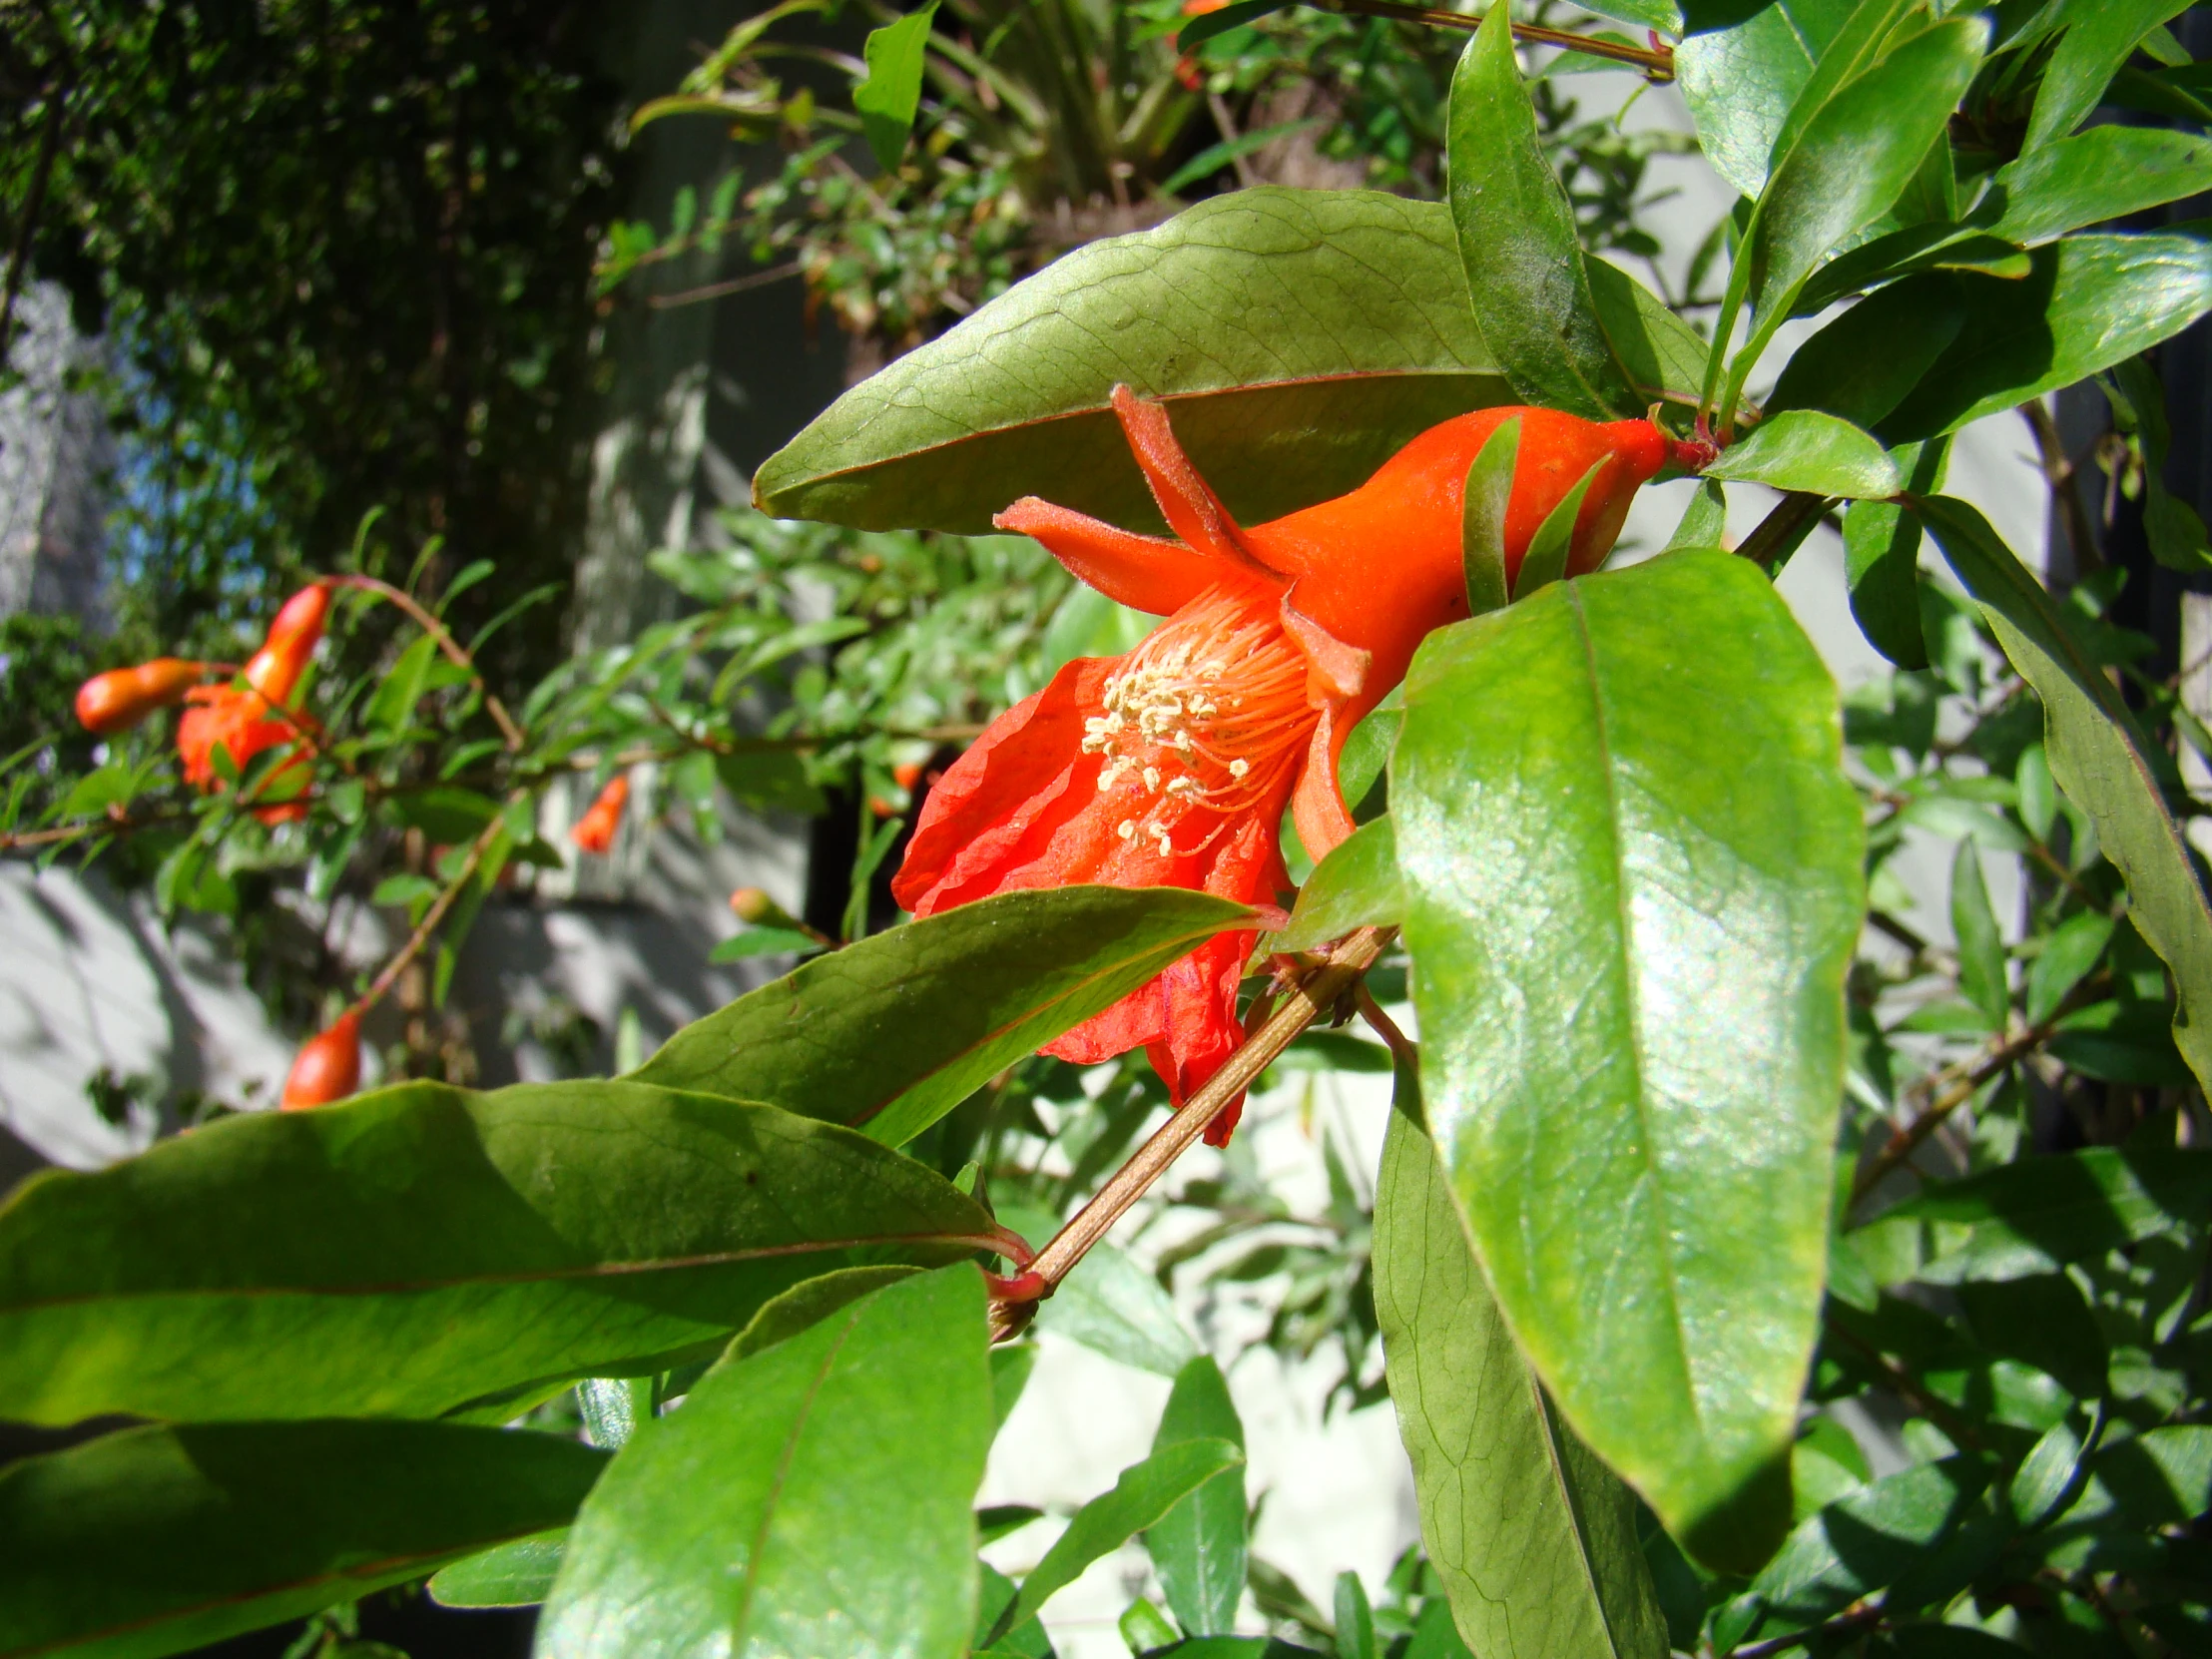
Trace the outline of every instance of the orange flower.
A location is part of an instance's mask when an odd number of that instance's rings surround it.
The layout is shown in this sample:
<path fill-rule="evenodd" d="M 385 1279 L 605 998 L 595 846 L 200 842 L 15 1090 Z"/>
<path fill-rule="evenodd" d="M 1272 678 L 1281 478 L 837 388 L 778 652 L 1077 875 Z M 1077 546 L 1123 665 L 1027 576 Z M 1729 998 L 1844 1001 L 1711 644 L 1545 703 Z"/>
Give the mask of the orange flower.
<path fill-rule="evenodd" d="M 158 708 L 180 702 L 197 683 L 207 666 L 199 662 L 170 658 L 160 658 L 132 667 L 103 673 L 85 682 L 76 694 L 75 711 L 81 724 L 90 732 L 104 736 L 133 727 Z"/>
<path fill-rule="evenodd" d="M 619 774 L 607 784 L 589 809 L 571 830 L 571 840 L 584 852 L 604 855 L 611 846 L 624 812 L 630 789 L 627 773 Z"/>
<path fill-rule="evenodd" d="M 279 611 L 261 650 L 249 661 L 238 685 L 196 688 L 185 694 L 190 707 L 178 725 L 177 745 L 187 781 L 207 794 L 225 788 L 212 759 L 218 747 L 228 753 L 234 772 L 242 773 L 256 756 L 280 746 L 293 745 L 297 753 L 261 783 L 257 798 L 297 792 L 310 773 L 310 724 L 304 716 L 279 714 L 275 706 L 289 702 L 321 635 L 329 601 L 328 588 L 318 583 L 293 595 Z M 270 826 L 305 817 L 304 803 L 280 802 L 255 808 L 255 816 Z"/>
<path fill-rule="evenodd" d="M 1169 619 L 1123 658 L 1078 660 L 992 725 L 931 791 L 892 891 L 918 917 L 997 892 L 1081 882 L 1183 886 L 1263 906 L 1289 885 L 1277 841 L 1286 802 L 1308 850 L 1318 859 L 1354 829 L 1336 781 L 1336 758 L 1351 730 L 1400 678 L 1425 633 L 1467 615 L 1460 521 L 1466 471 L 1491 430 L 1514 414 L 1524 423 L 1504 532 L 1507 574 L 1515 574 L 1534 530 L 1594 463 L 1604 461 L 1577 516 L 1568 570 L 1589 571 L 1610 551 L 1634 491 L 1669 458 L 1668 438 L 1647 420 L 1600 425 L 1541 409 L 1491 409 L 1459 417 L 1420 434 L 1351 494 L 1248 530 L 1238 525 L 1175 442 L 1165 410 L 1116 386 L 1113 406 L 1176 540 L 1139 536 L 1031 497 L 1014 503 L 995 524 L 1036 537 L 1079 578 L 1115 600 Z M 1044 1051 L 1083 1064 L 1143 1046 L 1180 1108 L 1241 1042 L 1235 991 L 1257 933 L 1247 928 L 1222 934 Z M 1233 1101 L 1207 1129 L 1211 1144 L 1224 1144 L 1242 1105 Z"/>
<path fill-rule="evenodd" d="M 353 1094 L 359 1085 L 361 1061 L 357 1011 L 349 1010 L 300 1047 L 280 1097 L 280 1109 L 288 1111 L 321 1106 Z"/>

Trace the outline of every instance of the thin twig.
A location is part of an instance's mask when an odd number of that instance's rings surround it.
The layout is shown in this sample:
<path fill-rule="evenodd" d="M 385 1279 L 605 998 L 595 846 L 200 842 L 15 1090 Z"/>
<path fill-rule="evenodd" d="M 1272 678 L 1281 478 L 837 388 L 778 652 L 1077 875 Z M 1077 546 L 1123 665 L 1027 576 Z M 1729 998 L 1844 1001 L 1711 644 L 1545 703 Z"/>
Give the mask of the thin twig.
<path fill-rule="evenodd" d="M 382 999 L 406 968 L 419 956 L 465 886 L 475 874 L 491 842 L 504 830 L 504 814 L 494 817 L 472 841 L 462 865 L 433 902 L 398 953 L 382 969 L 366 991 L 347 1010 L 358 1015 L 366 1012 Z"/>
<path fill-rule="evenodd" d="M 1891 1388 L 1914 1405 L 1960 1449 L 1980 1449 L 1984 1443 L 1979 1432 L 1946 1401 L 1934 1393 L 1912 1371 L 1883 1353 L 1875 1344 L 1844 1326 L 1830 1313 L 1823 1318 L 1824 1331 L 1856 1350 L 1880 1372 Z"/>
<path fill-rule="evenodd" d="M 1004 1340 L 1025 1325 L 1034 1302 L 1050 1294 L 1099 1239 L 1121 1218 L 1206 1128 L 1309 1024 L 1329 1011 L 1380 956 L 1396 933 L 1395 927 L 1363 927 L 1341 942 L 1328 962 L 1285 993 L 1282 1004 L 1259 1031 L 1244 1042 L 1206 1085 L 1163 1125 L 1038 1254 L 1023 1274 L 1005 1284 L 1015 1294 L 993 1304 L 993 1340 Z"/>
<path fill-rule="evenodd" d="M 673 293 L 648 295 L 647 303 L 650 308 L 663 309 L 719 298 L 763 286 L 801 275 L 802 267 L 797 261 L 771 269 Z"/>
<path fill-rule="evenodd" d="M 1588 37 L 1535 24 L 1512 22 L 1509 28 L 1517 41 L 1553 46 L 1638 67 L 1654 82 L 1666 82 L 1675 79 L 1674 50 L 1661 42 L 1648 49 Z M 1478 29 L 1483 17 L 1401 3 L 1397 0 L 1314 0 L 1322 8 L 1467 32 Z"/>
<path fill-rule="evenodd" d="M 348 573 L 331 579 L 335 585 L 373 593 L 396 605 L 437 642 L 447 659 L 466 672 L 511 752 L 520 752 L 525 746 L 525 736 L 496 695 L 490 691 L 470 656 L 455 640 L 444 624 L 403 590 L 374 577 Z"/>
<path fill-rule="evenodd" d="M 1792 491 L 1785 493 L 1780 501 L 1735 551 L 1758 564 L 1771 575 L 1777 572 L 1810 524 L 1826 513 L 1834 499 L 1814 492 Z"/>
<path fill-rule="evenodd" d="M 2065 452 L 2063 440 L 2047 407 L 2038 397 L 2016 406 L 2035 439 L 2039 465 L 2062 520 L 2078 574 L 2100 570 L 2104 563 L 2076 484 L 2077 468 Z"/>
<path fill-rule="evenodd" d="M 1886 1610 L 1880 1605 L 1863 1603 L 1824 1623 L 1749 1645 L 1731 1648 L 1728 1659 L 1763 1659 L 1832 1635 L 1849 1633 L 1880 1622 Z"/>

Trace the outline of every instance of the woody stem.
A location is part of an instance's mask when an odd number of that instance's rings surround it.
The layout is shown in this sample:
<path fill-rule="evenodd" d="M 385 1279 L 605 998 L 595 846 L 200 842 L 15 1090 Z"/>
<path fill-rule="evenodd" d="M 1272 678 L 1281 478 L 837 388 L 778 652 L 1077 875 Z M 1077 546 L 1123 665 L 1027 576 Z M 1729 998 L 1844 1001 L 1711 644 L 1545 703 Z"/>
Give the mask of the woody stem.
<path fill-rule="evenodd" d="M 446 658 L 469 674 L 474 689 L 482 696 L 486 712 L 498 726 L 508 751 L 518 754 L 525 746 L 524 735 L 502 703 L 488 688 L 468 652 L 458 644 L 443 623 L 403 590 L 373 577 L 351 574 L 332 578 L 333 585 L 373 593 L 396 606 L 435 640 Z"/>
<path fill-rule="evenodd" d="M 1515 40 L 1549 45 L 1640 67 L 1651 80 L 1663 82 L 1675 79 L 1673 48 L 1659 43 L 1648 49 L 1517 21 L 1509 25 Z M 1328 9 L 1470 32 L 1479 26 L 1482 17 L 1405 3 L 1400 0 L 1318 0 Z"/>
<path fill-rule="evenodd" d="M 492 842 L 504 827 L 504 815 L 493 818 L 471 843 L 462 865 L 432 903 L 399 951 L 388 961 L 365 992 L 346 1011 L 361 1015 L 377 1004 L 405 970 L 419 956 L 462 891 L 475 874 Z"/>
<path fill-rule="evenodd" d="M 1299 1033 L 1328 1010 L 1365 974 L 1395 936 L 1395 927 L 1362 927 L 1348 936 L 1327 961 L 1284 995 L 1281 1005 L 1179 1112 L 1172 1116 L 1027 1265 L 1019 1280 L 1025 1295 L 993 1304 L 992 1339 L 1001 1341 L 1019 1329 L 1027 1314 L 1022 1304 L 1049 1295 L 1088 1252 L 1197 1138 L 1230 1101 L 1247 1088 Z"/>

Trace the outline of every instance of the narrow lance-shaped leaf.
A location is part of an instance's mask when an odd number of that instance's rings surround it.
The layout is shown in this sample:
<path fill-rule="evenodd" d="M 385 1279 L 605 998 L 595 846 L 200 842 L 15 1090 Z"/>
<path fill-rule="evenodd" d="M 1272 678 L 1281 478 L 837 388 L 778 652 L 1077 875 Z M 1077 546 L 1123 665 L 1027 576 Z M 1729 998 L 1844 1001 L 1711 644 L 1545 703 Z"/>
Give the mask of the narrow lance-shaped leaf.
<path fill-rule="evenodd" d="M 1539 525 L 1529 541 L 1515 585 L 1515 600 L 1524 599 L 1548 585 L 1564 578 L 1575 522 L 1592 481 L 1605 462 L 1601 461 L 1593 464 Z"/>
<path fill-rule="evenodd" d="M 1269 948 L 1279 951 L 1310 951 L 1363 925 L 1394 924 L 1403 916 L 1404 888 L 1397 867 L 1394 829 L 1386 814 L 1360 829 L 1329 853 L 1302 886 L 1288 928 L 1269 939 Z"/>
<path fill-rule="evenodd" d="M 566 1525 L 505 1543 L 456 1562 L 433 1575 L 425 1586 L 430 1596 L 442 1606 L 470 1608 L 534 1606 L 545 1601 L 565 1552 L 568 1529 Z"/>
<path fill-rule="evenodd" d="M 1390 785 L 1424 1048 L 1430 1123 L 1506 1320 L 1568 1421 L 1704 1559 L 1741 1570 L 1764 1558 L 1789 1520 L 1787 1457 L 1820 1303 L 1828 1226 L 1830 1149 L 1845 1060 L 1843 979 L 1860 926 L 1862 830 L 1858 799 L 1843 775 L 1837 691 L 1812 647 L 1761 573 L 1728 554 L 1690 551 L 1550 587 L 1527 603 L 1432 634 L 1411 671 Z"/>
<path fill-rule="evenodd" d="M 854 108 L 860 113 L 862 132 L 879 166 L 888 172 L 897 168 L 918 109 L 929 33 L 937 2 L 930 0 L 918 10 L 870 32 L 863 47 L 867 75 L 851 94 Z"/>
<path fill-rule="evenodd" d="M 1706 469 L 1708 475 L 1726 480 L 1756 481 L 1784 491 L 1796 490 L 1847 498 L 1882 498 L 1895 494 L 1905 482 L 1896 464 L 1870 434 L 1838 416 L 1811 409 L 1790 409 L 1771 416 L 1740 441 L 1726 448 Z"/>
<path fill-rule="evenodd" d="M 1224 900 L 1176 888 L 1076 887 L 998 895 L 905 925 L 816 959 L 680 1031 L 632 1075 L 639 1082 L 769 1102 L 808 1116 L 846 1124 L 887 1145 L 899 1145 L 927 1127 L 1000 1070 L 1104 1009 L 1224 928 L 1249 922 L 1250 911 Z"/>
<path fill-rule="evenodd" d="M 1417 1085 L 1401 1070 L 1398 1106 L 1389 1115 L 1377 1191 L 1374 1257 L 1376 1303 L 1391 1397 L 1412 1466 L 1423 1541 L 1469 1648 L 1479 1654 L 1570 1654 L 1591 1659 L 1665 1659 L 1666 1631 L 1636 1535 L 1634 1503 L 1626 1488 L 1557 1420 L 1491 1298 L 1434 1148 L 1411 1114 L 1418 1110 Z"/>
<path fill-rule="evenodd" d="M 1757 199 L 1765 184 L 1777 138 L 1834 37 L 1853 14 L 1855 0 L 1778 0 L 1763 6 L 1733 8 L 1737 20 L 1722 28 L 1700 29 L 1688 35 L 1675 50 L 1678 81 L 1697 128 L 1701 149 L 1717 173 L 1747 199 Z"/>
<path fill-rule="evenodd" d="M 1462 551 L 1469 615 L 1482 615 L 1504 607 L 1510 600 L 1504 549 L 1505 524 L 1517 465 L 1521 420 L 1517 415 L 1502 422 L 1489 436 L 1469 467 L 1465 482 L 1462 515 Z"/>
<path fill-rule="evenodd" d="M 2045 70 L 2021 145 L 2022 154 L 2029 154 L 2071 132 L 2098 104 L 2114 74 L 2125 64 L 2139 42 L 2154 28 L 2188 8 L 2188 0 L 2067 0 L 2059 19 L 2066 26 Z"/>
<path fill-rule="evenodd" d="M 1481 333 L 1522 400 L 1601 420 L 1620 417 L 1637 407 L 1636 392 L 1598 318 L 1570 202 L 1538 144 L 1534 111 L 1521 78 L 1505 13 L 1493 7 L 1462 55 L 1450 96 L 1447 142 L 1448 195 L 1462 263 Z"/>
<path fill-rule="evenodd" d="M 608 1461 L 607 1454 L 553 1435 L 446 1424 L 333 1420 L 145 1426 L 12 1463 L 0 1472 L 0 1656 L 94 1652 L 115 1659 L 187 1651 L 419 1576 L 444 1561 L 559 1524 L 574 1512 Z"/>
<path fill-rule="evenodd" d="M 2008 659 L 2044 704 L 2049 766 L 2061 790 L 2092 819 L 2102 847 L 2127 880 L 2133 925 L 2166 962 L 2177 990 L 2174 1042 L 2200 1081 L 2212 1083 L 2212 914 L 2179 830 L 2166 807 L 2149 746 L 2116 691 L 2068 628 L 2058 607 L 1972 506 L 1948 497 L 1933 495 L 1916 503 L 1951 567 L 1983 611 Z"/>
<path fill-rule="evenodd" d="M 1246 1487 L 1242 1462 L 1221 1470 L 1175 1503 L 1143 1536 L 1169 1606 L 1187 1636 L 1230 1635 L 1246 1585 L 1249 1549 Z M 1217 1362 L 1204 1354 L 1190 1361 L 1178 1376 L 1155 1436 L 1154 1452 L 1191 1440 L 1212 1439 L 1244 1447 L 1244 1428 Z"/>
<path fill-rule="evenodd" d="M 763 1106 L 619 1082 L 522 1086 L 482 1096 L 436 1084 L 408 1084 L 313 1112 L 249 1115 L 213 1124 L 98 1174 L 48 1173 L 25 1184 L 0 1214 L 0 1416 L 59 1424 L 106 1412 L 200 1419 L 450 1413 L 619 1369 L 666 1370 L 668 1355 L 719 1344 L 787 1286 L 852 1263 L 855 1252 L 935 1264 L 991 1247 L 991 1220 L 940 1176 L 852 1132 Z"/>
<path fill-rule="evenodd" d="M 680 1410 L 642 1426 L 578 1514 L 534 1650 L 545 1659 L 651 1652 L 665 1659 L 758 1659 L 781 1654 L 837 1654 L 842 1659 L 954 1659 L 965 1653 L 978 1588 L 972 1505 L 994 1428 L 980 1275 L 963 1265 L 897 1282 L 836 1310 L 811 1329 L 743 1360 L 727 1361 L 703 1378 Z"/>
<path fill-rule="evenodd" d="M 2009 989 L 2006 973 L 2006 953 L 1972 838 L 1960 840 L 1951 871 L 1950 911 L 1959 959 L 1959 987 L 1965 998 L 1982 1012 L 1993 1032 L 2005 1029 L 2009 1008 Z"/>
<path fill-rule="evenodd" d="M 1243 1450 L 1231 1440 L 1197 1437 L 1168 1445 L 1122 1471 L 1111 1490 L 1085 1504 L 1023 1582 L 1017 1598 L 1000 1617 L 992 1637 L 1017 1627 L 1036 1614 L 1053 1594 L 1073 1582 L 1089 1565 L 1161 1519 L 1180 1500 L 1223 1471 L 1243 1464 Z"/>

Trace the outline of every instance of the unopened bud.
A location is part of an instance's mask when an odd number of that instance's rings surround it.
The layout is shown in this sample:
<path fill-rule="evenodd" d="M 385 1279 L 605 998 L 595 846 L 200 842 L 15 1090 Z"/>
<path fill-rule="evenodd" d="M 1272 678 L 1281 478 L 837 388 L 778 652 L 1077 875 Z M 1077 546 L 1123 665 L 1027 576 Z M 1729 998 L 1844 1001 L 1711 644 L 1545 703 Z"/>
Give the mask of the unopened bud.
<path fill-rule="evenodd" d="M 361 1062 L 357 1012 L 349 1010 L 300 1047 L 282 1092 L 279 1108 L 288 1111 L 318 1107 L 349 1096 L 359 1087 Z"/>
<path fill-rule="evenodd" d="M 755 925 L 773 925 L 790 920 L 781 906 L 764 890 L 758 887 L 748 886 L 733 890 L 729 900 L 730 909 L 742 920 Z"/>
<path fill-rule="evenodd" d="M 244 674 L 248 685 L 275 703 L 289 700 L 322 634 L 329 606 L 329 589 L 318 583 L 300 591 L 287 600 L 273 622 L 263 648 L 249 661 Z"/>
<path fill-rule="evenodd" d="M 174 658 L 161 658 L 130 668 L 115 670 L 93 677 L 81 686 L 74 701 L 77 718 L 88 731 L 106 736 L 135 726 L 156 709 L 179 702 L 203 674 L 203 664 Z"/>
<path fill-rule="evenodd" d="M 624 772 L 609 782 L 585 814 L 571 830 L 571 840 L 584 852 L 604 855 L 611 847 L 627 802 L 629 791 L 628 775 Z"/>

